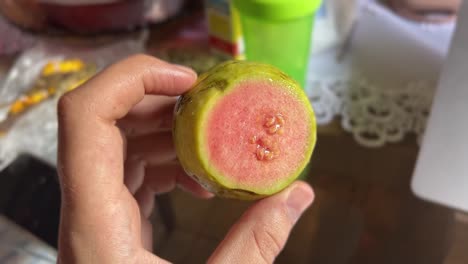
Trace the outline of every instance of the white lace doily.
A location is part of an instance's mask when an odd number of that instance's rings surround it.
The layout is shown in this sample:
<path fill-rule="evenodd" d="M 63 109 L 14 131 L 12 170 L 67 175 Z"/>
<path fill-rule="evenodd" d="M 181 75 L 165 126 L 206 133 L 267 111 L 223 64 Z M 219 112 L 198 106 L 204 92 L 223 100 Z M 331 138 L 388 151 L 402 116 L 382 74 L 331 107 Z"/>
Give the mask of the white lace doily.
<path fill-rule="evenodd" d="M 344 79 L 330 80 L 312 80 L 309 84 L 307 91 L 310 100 L 313 105 L 319 125 L 327 124 L 334 120 L 337 116 L 341 117 L 341 124 L 343 129 L 353 134 L 354 138 L 360 145 L 368 147 L 381 147 L 388 143 L 395 143 L 404 139 L 405 135 L 413 133 L 418 136 L 418 144 L 423 134 L 432 101 L 433 89 L 434 85 L 423 81 L 410 83 L 402 90 L 383 91 L 363 77 L 355 77 L 348 80 Z"/>
<path fill-rule="evenodd" d="M 336 59 L 342 50 L 340 45 L 314 55 L 311 60 L 308 81 L 306 89 L 315 111 L 319 125 L 326 125 L 339 116 L 344 130 L 352 133 L 358 144 L 367 147 L 381 147 L 389 143 L 395 143 L 404 139 L 406 135 L 415 134 L 419 143 L 424 132 L 439 74 L 450 43 L 453 25 L 424 25 L 404 20 L 373 1 L 369 1 L 361 7 L 359 19 L 350 40 L 351 45 L 343 60 Z"/>

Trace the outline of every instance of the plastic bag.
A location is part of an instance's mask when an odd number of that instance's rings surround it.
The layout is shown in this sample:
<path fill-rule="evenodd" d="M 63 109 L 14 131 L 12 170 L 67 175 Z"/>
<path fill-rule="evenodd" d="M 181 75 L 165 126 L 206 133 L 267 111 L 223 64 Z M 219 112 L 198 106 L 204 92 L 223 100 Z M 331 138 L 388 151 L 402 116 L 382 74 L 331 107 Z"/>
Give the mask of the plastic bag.
<path fill-rule="evenodd" d="M 86 63 L 95 65 L 97 72 L 109 65 L 130 55 L 144 52 L 148 32 L 144 31 L 140 35 L 97 47 L 93 45 L 65 45 L 48 41 L 42 41 L 32 48 L 24 52 L 15 63 L 0 86 L 0 105 L 4 107 L 0 108 L 0 121 L 5 121 L 12 102 L 29 90 L 38 78 L 45 65 L 50 62 L 61 61 L 68 59 L 78 59 Z M 13 124 L 7 131 L 3 131 L 4 135 L 0 135 L 0 171 L 4 168 L 20 153 L 29 153 L 53 165 L 56 165 L 57 137 L 57 129 L 56 106 L 59 96 L 55 96 L 36 105 L 16 118 Z"/>

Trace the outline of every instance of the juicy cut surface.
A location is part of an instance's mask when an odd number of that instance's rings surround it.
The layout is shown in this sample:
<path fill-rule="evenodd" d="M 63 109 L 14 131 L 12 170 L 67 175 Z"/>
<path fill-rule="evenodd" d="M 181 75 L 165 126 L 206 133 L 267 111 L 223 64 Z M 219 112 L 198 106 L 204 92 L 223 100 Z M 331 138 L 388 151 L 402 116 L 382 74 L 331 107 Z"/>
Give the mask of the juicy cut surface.
<path fill-rule="evenodd" d="M 223 180 L 230 184 L 232 188 L 241 188 L 251 190 L 266 190 L 272 188 L 277 184 L 290 178 L 304 164 L 311 134 L 312 120 L 304 102 L 298 99 L 297 95 L 271 82 L 254 80 L 242 82 L 232 91 L 217 102 L 211 111 L 206 128 L 206 139 L 210 164 L 224 176 Z"/>

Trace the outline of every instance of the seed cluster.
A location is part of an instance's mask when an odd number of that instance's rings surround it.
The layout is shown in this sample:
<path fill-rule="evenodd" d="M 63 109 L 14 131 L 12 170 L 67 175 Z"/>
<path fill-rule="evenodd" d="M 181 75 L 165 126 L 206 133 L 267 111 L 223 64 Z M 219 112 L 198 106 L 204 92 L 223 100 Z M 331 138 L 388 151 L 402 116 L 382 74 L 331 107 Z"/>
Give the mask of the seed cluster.
<path fill-rule="evenodd" d="M 270 116 L 266 117 L 264 125 L 268 134 L 272 135 L 277 134 L 281 135 L 285 132 L 284 131 L 283 127 L 285 122 L 284 117 L 280 114 L 278 114 L 274 116 Z"/>
<path fill-rule="evenodd" d="M 281 135 L 284 133 L 284 126 L 285 122 L 284 117 L 280 114 L 272 116 L 267 116 L 264 121 L 263 126 L 265 131 L 269 136 L 260 138 L 257 136 L 253 136 L 248 142 L 252 144 L 256 144 L 256 148 L 255 155 L 259 161 L 269 161 L 279 156 L 280 150 L 276 141 L 271 136 L 276 135 L 274 134 Z"/>

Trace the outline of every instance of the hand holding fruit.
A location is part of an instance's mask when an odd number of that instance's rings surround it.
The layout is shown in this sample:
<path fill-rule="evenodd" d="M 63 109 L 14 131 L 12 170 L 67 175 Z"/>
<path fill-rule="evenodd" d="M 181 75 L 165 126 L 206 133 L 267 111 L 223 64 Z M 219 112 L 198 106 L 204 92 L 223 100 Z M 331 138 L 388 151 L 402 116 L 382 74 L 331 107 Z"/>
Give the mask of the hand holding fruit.
<path fill-rule="evenodd" d="M 176 96 L 186 93 L 195 83 L 197 76 L 193 71 L 146 56 L 138 55 L 111 66 L 78 88 L 64 95 L 59 103 L 59 143 L 58 166 L 62 191 L 62 209 L 59 242 L 59 263 L 167 263 L 151 253 L 151 225 L 147 219 L 153 208 L 153 195 L 168 192 L 179 186 L 199 197 L 208 198 L 212 196 L 184 173 L 177 163 L 172 141 L 172 115 Z M 306 183 L 296 182 L 280 192 L 258 201 L 242 216 L 210 258 L 211 263 L 272 263 L 285 244 L 291 229 L 302 213 L 313 201 L 313 192 Z"/>

